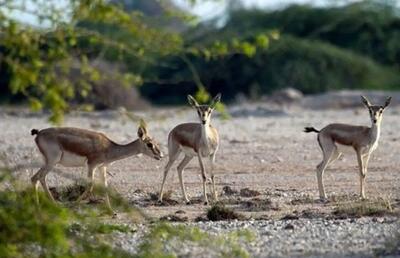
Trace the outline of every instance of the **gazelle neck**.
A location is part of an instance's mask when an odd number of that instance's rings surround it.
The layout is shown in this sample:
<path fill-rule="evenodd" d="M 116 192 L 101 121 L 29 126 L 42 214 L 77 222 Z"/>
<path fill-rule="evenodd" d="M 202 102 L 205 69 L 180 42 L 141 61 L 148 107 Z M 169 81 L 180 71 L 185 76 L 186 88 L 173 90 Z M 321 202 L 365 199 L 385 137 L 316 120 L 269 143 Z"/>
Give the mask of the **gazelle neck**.
<path fill-rule="evenodd" d="M 201 135 L 203 139 L 207 139 L 207 137 L 209 134 L 210 127 L 210 123 L 208 122 L 204 124 L 201 124 Z"/>
<path fill-rule="evenodd" d="M 373 123 L 373 121 L 370 129 L 370 136 L 373 141 L 376 142 L 379 140 L 381 128 L 381 121 L 376 122 L 378 123 Z"/>
<path fill-rule="evenodd" d="M 114 143 L 110 148 L 107 153 L 107 159 L 111 161 L 113 161 L 125 158 L 131 156 L 141 153 L 141 144 L 139 139 L 125 145 L 122 145 Z"/>

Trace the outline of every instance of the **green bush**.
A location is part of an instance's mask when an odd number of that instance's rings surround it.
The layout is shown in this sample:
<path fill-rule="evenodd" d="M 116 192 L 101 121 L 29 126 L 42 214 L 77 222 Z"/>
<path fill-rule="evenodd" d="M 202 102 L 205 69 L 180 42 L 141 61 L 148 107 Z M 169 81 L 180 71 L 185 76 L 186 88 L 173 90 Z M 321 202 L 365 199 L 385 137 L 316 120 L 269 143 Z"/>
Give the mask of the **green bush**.
<path fill-rule="evenodd" d="M 400 89 L 400 75 L 395 69 L 383 66 L 366 57 L 361 56 L 353 52 L 341 49 L 329 44 L 318 41 L 297 38 L 290 36 L 282 36 L 277 40 L 271 41 L 268 49 L 258 51 L 251 57 L 239 53 L 230 55 L 222 58 L 210 59 L 200 56 L 191 55 L 190 59 L 207 89 L 212 94 L 222 91 L 224 101 L 232 99 L 239 93 L 243 93 L 251 97 L 261 94 L 267 94 L 281 88 L 292 87 L 300 90 L 305 93 L 316 93 L 331 90 L 344 89 Z M 163 104 L 182 103 L 185 99 L 185 95 L 194 91 L 196 87 L 190 72 L 183 62 L 176 56 L 167 60 L 170 65 L 158 70 L 158 75 L 165 83 L 146 83 L 141 89 L 142 94 L 155 102 Z"/>
<path fill-rule="evenodd" d="M 354 51 L 360 54 L 368 56 L 381 63 L 398 66 L 400 59 L 400 18 L 398 15 L 398 9 L 387 1 L 361 1 L 361 2 L 338 7 L 317 7 L 305 5 L 293 5 L 281 10 L 275 11 L 251 10 L 235 10 L 230 14 L 230 18 L 223 31 L 233 31 L 239 35 L 245 33 L 261 31 L 271 28 L 280 30 L 282 33 L 304 38 L 324 41 L 336 46 Z"/>
<path fill-rule="evenodd" d="M 149 230 L 139 241 L 136 253 L 129 253 L 120 248 L 113 245 L 113 232 L 119 232 L 128 235 L 135 232 L 136 228 L 133 220 L 128 224 L 112 224 L 106 222 L 109 217 L 104 217 L 102 210 L 92 205 L 82 205 L 78 209 L 72 205 L 56 204 L 52 202 L 40 192 L 40 204 L 36 204 L 35 195 L 32 188 L 21 190 L 20 185 L 12 175 L 11 170 L 0 168 L 0 184 L 8 187 L 0 190 L 0 257 L 11 257 L 15 258 L 32 257 L 53 257 L 58 258 L 79 257 L 83 258 L 96 257 L 102 258 L 115 257 L 176 257 L 183 246 L 196 246 L 220 257 L 250 257 L 241 243 L 253 240 L 254 236 L 250 231 L 239 231 L 223 234 L 215 235 L 205 232 L 194 226 L 176 225 L 161 223 L 148 224 Z M 112 192 L 113 207 L 123 208 L 124 222 L 133 213 L 138 213 L 137 208 L 128 205 L 126 201 Z"/>

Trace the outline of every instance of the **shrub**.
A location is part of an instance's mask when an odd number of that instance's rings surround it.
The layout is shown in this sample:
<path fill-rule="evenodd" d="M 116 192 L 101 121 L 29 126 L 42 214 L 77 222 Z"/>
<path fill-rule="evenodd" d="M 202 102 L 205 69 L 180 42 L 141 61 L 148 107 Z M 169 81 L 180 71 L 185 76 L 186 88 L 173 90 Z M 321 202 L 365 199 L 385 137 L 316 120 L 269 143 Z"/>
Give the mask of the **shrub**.
<path fill-rule="evenodd" d="M 241 219 L 245 218 L 241 215 L 237 213 L 231 209 L 223 205 L 223 204 L 218 203 L 214 205 L 207 211 L 207 218 L 212 221 L 227 220 Z"/>

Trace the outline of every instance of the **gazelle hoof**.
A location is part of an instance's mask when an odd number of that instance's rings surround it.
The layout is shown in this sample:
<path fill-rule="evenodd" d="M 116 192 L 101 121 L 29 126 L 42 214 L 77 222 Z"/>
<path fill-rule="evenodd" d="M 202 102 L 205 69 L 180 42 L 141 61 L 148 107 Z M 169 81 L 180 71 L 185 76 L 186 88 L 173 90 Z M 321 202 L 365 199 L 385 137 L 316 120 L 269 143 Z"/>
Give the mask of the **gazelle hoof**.
<path fill-rule="evenodd" d="M 319 200 L 320 203 L 327 203 L 330 201 L 325 197 L 320 197 Z"/>
<path fill-rule="evenodd" d="M 186 200 L 185 203 L 187 205 L 191 205 L 192 204 L 190 200 Z"/>

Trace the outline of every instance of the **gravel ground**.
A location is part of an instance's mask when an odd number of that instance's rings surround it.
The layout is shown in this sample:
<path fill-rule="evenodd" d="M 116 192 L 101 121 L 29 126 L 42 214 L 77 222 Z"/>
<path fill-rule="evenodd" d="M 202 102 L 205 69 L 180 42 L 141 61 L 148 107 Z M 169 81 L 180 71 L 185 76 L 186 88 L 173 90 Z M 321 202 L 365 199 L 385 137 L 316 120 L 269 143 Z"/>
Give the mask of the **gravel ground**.
<path fill-rule="evenodd" d="M 376 257 L 400 257 L 400 247 L 393 247 L 399 243 L 399 218 L 389 217 L 387 218 L 368 218 L 339 220 L 309 219 L 288 220 L 238 221 L 184 223 L 189 226 L 195 226 L 209 233 L 218 235 L 225 234 L 237 230 L 248 230 L 255 234 L 255 239 L 250 242 L 241 241 L 241 245 L 249 252 L 252 257 Z M 171 250 L 180 257 L 211 257 L 212 250 L 202 247 L 179 243 L 172 243 L 165 248 Z M 114 235 L 114 244 L 132 253 L 136 251 L 142 235 L 146 228 L 141 226 L 138 233 L 129 234 L 119 233 Z M 398 250 L 393 253 L 393 249 Z M 392 250 L 392 254 L 387 253 Z"/>
<path fill-rule="evenodd" d="M 359 189 L 357 164 L 354 152 L 347 150 L 342 158 L 328 168 L 324 176 L 326 190 L 332 201 L 328 203 L 317 202 L 318 192 L 314 167 L 322 160 L 315 134 L 301 133 L 304 126 L 314 126 L 318 129 L 331 122 L 338 122 L 369 125 L 368 111 L 363 107 L 342 109 L 305 109 L 300 106 L 275 106 L 264 103 L 236 105 L 229 108 L 233 119 L 223 120 L 216 113 L 212 122 L 221 134 L 221 143 L 216 166 L 217 188 L 222 200 L 229 206 L 245 216 L 249 220 L 228 222 L 201 222 L 194 224 L 210 232 L 248 228 L 256 233 L 256 241 L 247 245 L 252 255 L 257 257 L 268 256 L 273 257 L 292 256 L 370 257 L 394 237 L 399 228 L 397 217 L 346 219 L 339 220 L 329 216 L 335 208 L 338 200 L 349 202 L 356 200 Z M 140 155 L 117 162 L 109 169 L 114 176 L 110 178 L 110 185 L 130 202 L 140 207 L 149 217 L 158 218 L 183 210 L 185 218 L 191 226 L 197 217 L 204 215 L 208 207 L 196 201 L 202 196 L 200 175 L 198 165 L 194 160 L 189 164 L 184 174 L 188 194 L 194 202 L 190 205 L 183 205 L 175 166 L 171 169 L 166 185 L 166 190 L 171 192 L 172 204 L 157 205 L 150 197 L 159 191 L 163 168 L 168 159 L 157 161 Z M 398 118 L 400 107 L 395 105 L 389 107 L 384 117 L 380 142 L 370 161 L 367 177 L 366 193 L 371 199 L 387 200 L 398 215 L 400 195 L 400 179 L 398 170 L 400 163 L 400 124 Z M 3 107 L 0 111 L 0 153 L 6 156 L 9 164 L 26 166 L 17 175 L 26 185 L 43 161 L 30 133 L 31 128 L 43 129 L 49 126 L 45 114 L 33 114 L 23 109 Z M 136 138 L 137 125 L 115 111 L 88 113 L 73 113 L 66 116 L 65 125 L 86 128 L 103 132 L 116 142 L 126 143 Z M 171 108 L 167 109 L 155 109 L 135 114 L 146 118 L 150 133 L 158 140 L 165 152 L 168 132 L 177 124 L 196 120 L 195 112 L 188 108 Z M 68 180 L 56 173 L 49 173 L 48 184 L 52 186 L 71 184 L 86 176 L 86 171 L 82 168 L 69 169 L 61 168 L 69 176 Z M 142 233 L 116 235 L 115 242 L 122 241 L 124 248 L 135 248 Z M 245 196 L 239 191 L 246 188 L 259 192 L 253 196 Z M 222 189 L 228 186 L 237 193 L 228 196 Z M 289 214 L 298 216 L 296 220 L 280 220 Z M 189 250 L 183 254 L 196 254 Z M 305 213 L 313 215 L 306 218 Z M 205 256 L 210 255 L 206 252 L 201 253 Z"/>

